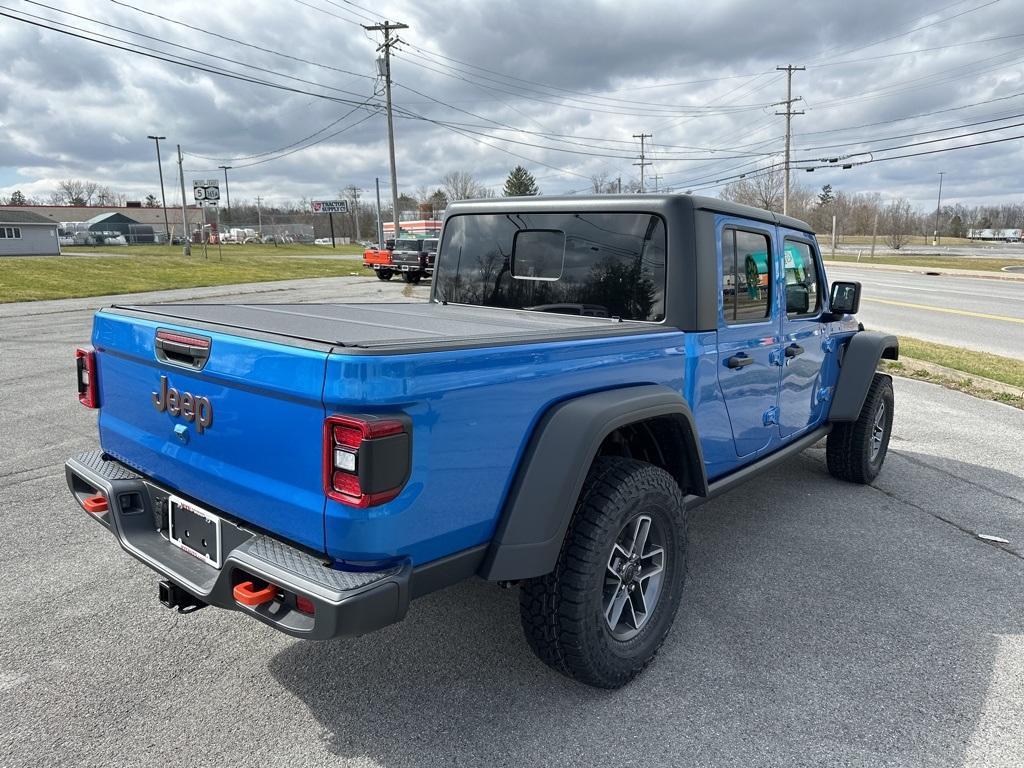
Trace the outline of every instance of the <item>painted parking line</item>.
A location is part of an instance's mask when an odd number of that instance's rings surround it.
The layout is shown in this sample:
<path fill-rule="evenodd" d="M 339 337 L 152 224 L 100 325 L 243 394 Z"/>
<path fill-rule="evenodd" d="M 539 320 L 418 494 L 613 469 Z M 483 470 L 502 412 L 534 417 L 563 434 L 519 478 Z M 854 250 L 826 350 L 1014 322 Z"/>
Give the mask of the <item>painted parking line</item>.
<path fill-rule="evenodd" d="M 1000 315 L 989 314 L 970 311 L 905 302 L 896 301 L 874 298 L 862 298 L 862 302 L 877 303 L 901 307 L 925 310 L 930 311 L 978 318 L 1008 322 L 1019 324 L 1024 324 L 1024 318 L 1019 318 Z"/>

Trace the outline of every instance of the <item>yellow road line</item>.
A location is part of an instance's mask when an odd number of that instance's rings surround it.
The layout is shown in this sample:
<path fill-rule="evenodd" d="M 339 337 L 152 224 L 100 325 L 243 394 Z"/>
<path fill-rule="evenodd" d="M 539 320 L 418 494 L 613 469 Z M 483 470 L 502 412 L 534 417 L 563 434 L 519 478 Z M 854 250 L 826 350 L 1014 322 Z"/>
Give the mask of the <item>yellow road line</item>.
<path fill-rule="evenodd" d="M 862 301 L 872 303 L 878 303 L 890 305 L 958 315 L 986 319 L 1002 321 L 1020 324 L 1024 324 L 1024 318 L 1018 318 L 1006 316 L 989 314 L 963 310 L 941 307 L 873 298 L 863 298 Z"/>

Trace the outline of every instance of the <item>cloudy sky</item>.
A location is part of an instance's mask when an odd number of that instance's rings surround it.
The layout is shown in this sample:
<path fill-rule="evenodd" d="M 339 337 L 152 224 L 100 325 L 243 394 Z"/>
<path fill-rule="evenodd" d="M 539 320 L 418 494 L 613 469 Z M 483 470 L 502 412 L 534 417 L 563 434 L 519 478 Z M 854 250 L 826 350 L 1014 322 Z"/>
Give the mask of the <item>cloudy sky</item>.
<path fill-rule="evenodd" d="M 798 167 L 846 156 L 854 168 L 794 172 L 795 182 L 908 197 L 923 209 L 934 205 L 939 170 L 945 172 L 943 199 L 974 204 L 1019 198 L 1024 188 L 1024 139 L 887 161 L 882 158 L 1024 136 L 1024 23 L 1015 0 L 928 2 L 793 0 L 783 5 L 755 0 L 611 2 L 440 0 L 424 3 L 325 0 L 125 2 L 0 0 L 0 192 L 47 196 L 62 178 L 89 178 L 137 198 L 159 193 L 152 133 L 168 137 L 163 147 L 169 204 L 177 198 L 173 145 L 182 144 L 187 183 L 231 164 L 231 197 L 279 200 L 328 196 L 351 183 L 369 192 L 378 176 L 387 195 L 386 123 L 375 61 L 379 36 L 360 27 L 382 17 L 407 23 L 393 61 L 399 191 L 436 186 L 443 173 L 462 169 L 497 189 L 512 165 L 525 164 L 546 194 L 587 191 L 592 176 L 635 178 L 639 145 L 632 134 L 651 134 L 647 172 L 663 188 L 715 193 L 727 179 L 780 162 L 785 124 L 773 103 L 785 98 L 785 75 L 774 68 L 788 64 L 807 67 L 793 76 L 795 107 L 793 148 Z M 236 76 L 232 78 L 140 55 L 154 56 Z"/>

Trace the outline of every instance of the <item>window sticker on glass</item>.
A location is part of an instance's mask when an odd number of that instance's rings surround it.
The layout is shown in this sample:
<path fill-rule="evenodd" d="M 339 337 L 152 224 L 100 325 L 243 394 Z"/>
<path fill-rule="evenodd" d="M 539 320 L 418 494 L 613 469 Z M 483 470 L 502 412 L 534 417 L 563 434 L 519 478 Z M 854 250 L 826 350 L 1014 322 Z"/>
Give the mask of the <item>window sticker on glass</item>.
<path fill-rule="evenodd" d="M 564 265 L 566 240 L 565 232 L 554 230 L 524 230 L 516 233 L 513 244 L 512 267 L 512 276 L 517 279 L 549 280 L 554 281 L 561 278 Z"/>

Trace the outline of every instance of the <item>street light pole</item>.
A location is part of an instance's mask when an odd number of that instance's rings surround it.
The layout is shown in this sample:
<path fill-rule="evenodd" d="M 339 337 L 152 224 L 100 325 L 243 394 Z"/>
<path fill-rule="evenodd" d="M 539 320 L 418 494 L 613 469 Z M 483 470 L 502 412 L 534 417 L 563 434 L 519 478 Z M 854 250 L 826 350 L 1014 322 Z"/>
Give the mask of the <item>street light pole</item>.
<path fill-rule="evenodd" d="M 942 187 L 943 177 L 946 172 L 939 172 L 938 174 L 940 178 L 939 181 L 938 198 L 935 223 L 935 231 L 933 241 L 933 245 L 937 246 L 940 242 L 939 225 L 941 206 Z"/>
<path fill-rule="evenodd" d="M 227 171 L 233 168 L 230 166 L 223 165 L 218 167 L 224 171 L 225 189 L 227 205 L 227 213 L 228 221 L 231 221 L 231 211 L 230 192 L 228 182 L 228 176 Z"/>
<path fill-rule="evenodd" d="M 171 237 L 169 225 L 169 220 L 167 210 L 165 193 L 159 142 L 167 138 L 164 136 L 148 135 L 147 138 L 155 141 L 161 192 L 161 197 L 165 222 L 165 231 L 167 239 L 167 243 L 171 244 Z"/>

